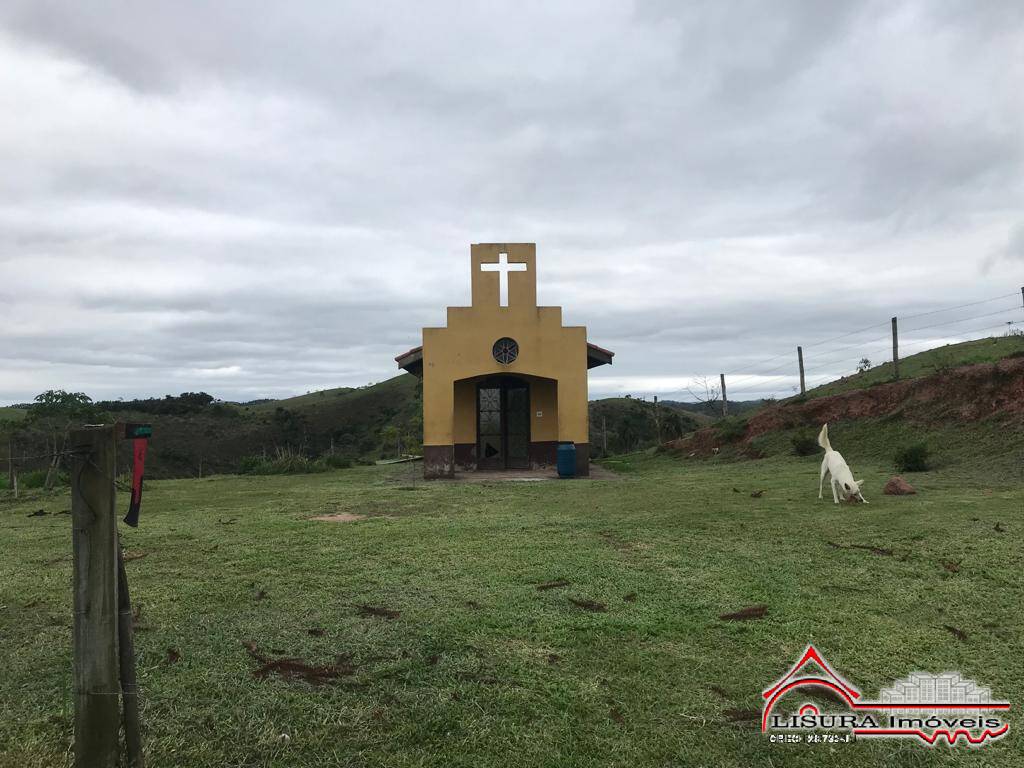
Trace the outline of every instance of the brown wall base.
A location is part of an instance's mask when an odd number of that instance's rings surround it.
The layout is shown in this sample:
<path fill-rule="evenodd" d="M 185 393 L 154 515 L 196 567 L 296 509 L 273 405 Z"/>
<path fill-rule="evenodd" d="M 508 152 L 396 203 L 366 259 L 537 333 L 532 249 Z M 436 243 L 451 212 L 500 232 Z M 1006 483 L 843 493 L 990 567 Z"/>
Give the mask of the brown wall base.
<path fill-rule="evenodd" d="M 556 466 L 558 441 L 538 441 L 529 443 L 529 456 L 531 468 L 536 469 L 545 468 L 551 466 Z"/>
<path fill-rule="evenodd" d="M 450 445 L 443 445 L 439 446 L 423 446 L 423 473 L 425 479 L 453 478 L 455 469 L 454 446 Z"/>
<path fill-rule="evenodd" d="M 452 478 L 456 469 L 463 471 L 477 471 L 477 445 L 461 443 L 450 446 L 424 446 L 424 475 L 425 479 Z M 537 469 L 556 466 L 558 441 L 538 441 L 529 443 L 529 452 L 530 468 Z M 589 477 L 590 451 L 590 443 L 576 443 L 576 476 Z"/>
<path fill-rule="evenodd" d="M 467 444 L 463 443 L 454 445 L 454 459 L 456 467 L 460 470 L 465 471 L 473 471 L 477 469 L 477 446 L 474 444 Z"/>
<path fill-rule="evenodd" d="M 589 476 L 590 455 L 590 443 L 575 443 L 576 455 L 576 477 L 585 477 Z"/>

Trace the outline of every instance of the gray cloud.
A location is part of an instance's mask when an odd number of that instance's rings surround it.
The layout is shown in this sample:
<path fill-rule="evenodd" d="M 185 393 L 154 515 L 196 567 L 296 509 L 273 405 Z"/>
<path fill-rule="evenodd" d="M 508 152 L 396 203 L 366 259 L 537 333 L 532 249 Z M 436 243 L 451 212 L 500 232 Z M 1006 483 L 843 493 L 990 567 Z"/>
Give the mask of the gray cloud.
<path fill-rule="evenodd" d="M 301 4 L 99 3 L 11 2 L 0 8 L 0 109 L 13 116 L 0 129 L 0 402 L 22 401 L 53 385 L 106 397 L 204 389 L 228 398 L 279 395 L 377 380 L 395 373 L 392 356 L 417 343 L 419 327 L 444 323 L 444 307 L 468 301 L 468 244 L 474 241 L 537 241 L 542 302 L 564 305 L 566 322 L 588 324 L 591 340 L 616 350 L 616 366 L 592 372 L 592 394 L 626 391 L 677 396 L 689 378 L 722 371 L 744 378 L 750 395 L 788 391 L 794 376 L 760 379 L 802 343 L 820 376 L 848 373 L 861 352 L 883 355 L 887 319 L 1014 292 L 1019 284 L 1024 119 L 1022 115 L 1024 11 L 1019 3 L 647 3 L 509 5 Z M 1008 299 L 935 317 L 965 322 L 922 330 L 906 340 L 910 351 L 1015 317 Z M 810 345 L 869 325 L 865 332 L 827 345 Z M 1008 315 L 968 320 L 1005 305 Z"/>

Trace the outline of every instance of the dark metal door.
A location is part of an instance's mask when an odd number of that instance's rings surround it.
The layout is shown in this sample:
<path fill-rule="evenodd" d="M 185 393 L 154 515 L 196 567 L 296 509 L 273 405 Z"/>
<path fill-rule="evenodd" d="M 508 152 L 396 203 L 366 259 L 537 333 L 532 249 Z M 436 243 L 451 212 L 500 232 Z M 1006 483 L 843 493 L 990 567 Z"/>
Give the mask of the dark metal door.
<path fill-rule="evenodd" d="M 529 469 L 530 409 L 528 384 L 522 380 L 510 378 L 488 380 L 478 385 L 478 468 L 483 469 Z"/>
<path fill-rule="evenodd" d="M 508 382 L 504 388 L 505 411 L 504 416 L 505 429 L 506 467 L 514 469 L 529 469 L 529 460 L 530 421 L 529 414 L 529 390 L 527 384 L 520 382 Z"/>
<path fill-rule="evenodd" d="M 502 391 L 500 384 L 495 386 L 481 385 L 478 389 L 478 467 L 482 469 L 501 469 L 505 467 L 502 409 Z"/>

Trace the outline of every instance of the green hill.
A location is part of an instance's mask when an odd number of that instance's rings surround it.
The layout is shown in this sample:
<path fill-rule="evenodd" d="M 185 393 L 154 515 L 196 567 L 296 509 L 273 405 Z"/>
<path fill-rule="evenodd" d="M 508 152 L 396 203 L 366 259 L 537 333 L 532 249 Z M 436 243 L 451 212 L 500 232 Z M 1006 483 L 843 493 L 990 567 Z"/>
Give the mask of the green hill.
<path fill-rule="evenodd" d="M 894 470 L 900 470 L 897 452 L 921 445 L 928 452 L 927 467 L 961 471 L 986 467 L 1019 477 L 1024 440 L 1024 340 L 1017 336 L 979 340 L 930 350 L 901 361 L 901 380 L 891 381 L 891 366 L 887 365 L 817 388 L 806 395 L 772 403 L 749 415 L 727 419 L 666 446 L 670 454 L 727 460 L 739 457 L 756 458 L 793 454 L 821 459 L 816 437 L 823 423 L 828 423 L 832 444 L 846 456 L 886 463 Z"/>
<path fill-rule="evenodd" d="M 668 440 L 676 439 L 696 429 L 702 424 L 710 420 L 706 417 L 686 412 L 675 404 L 656 403 L 629 397 L 599 399 L 589 403 L 590 441 L 594 457 L 638 450 L 658 445 Z"/>
<path fill-rule="evenodd" d="M 354 460 L 371 460 L 419 451 L 422 442 L 421 381 L 406 373 L 391 379 L 366 387 L 329 389 L 284 399 L 234 403 L 218 402 L 200 392 L 182 396 L 100 404 L 114 419 L 152 423 L 154 430 L 146 473 L 152 477 L 176 477 L 236 472 L 248 456 L 275 456 L 280 450 L 312 458 L 332 453 Z M 705 404 L 664 401 L 658 403 L 625 397 L 596 400 L 590 403 L 590 438 L 594 457 L 652 447 L 683 436 L 718 420 Z M 907 380 L 949 370 L 965 365 L 1024 355 L 1024 337 L 1010 336 L 951 345 L 916 354 L 901 361 L 901 378 Z M 0 408 L 0 433 L 14 432 L 15 456 L 43 455 L 51 450 L 52 436 L 24 422 L 25 410 L 19 407 Z M 854 390 L 872 388 L 891 380 L 891 367 L 888 363 L 810 390 L 804 398 L 790 398 L 780 404 L 810 401 Z M 763 401 L 730 402 L 731 419 L 722 424 L 743 423 L 766 410 Z M 21 471 L 42 468 L 44 459 L 22 465 Z M 121 466 L 128 463 L 126 447 Z"/>
<path fill-rule="evenodd" d="M 24 408 L 16 407 L 0 407 L 0 422 L 15 422 L 24 419 L 26 412 Z"/>
<path fill-rule="evenodd" d="M 900 379 L 911 379 L 942 372 L 956 367 L 980 363 L 990 363 L 1004 358 L 1024 355 L 1024 335 L 1010 335 L 999 337 L 992 337 L 934 348 L 900 359 Z M 892 362 L 886 362 L 867 370 L 808 390 L 806 394 L 808 398 L 829 396 L 857 389 L 861 389 L 894 380 Z"/>

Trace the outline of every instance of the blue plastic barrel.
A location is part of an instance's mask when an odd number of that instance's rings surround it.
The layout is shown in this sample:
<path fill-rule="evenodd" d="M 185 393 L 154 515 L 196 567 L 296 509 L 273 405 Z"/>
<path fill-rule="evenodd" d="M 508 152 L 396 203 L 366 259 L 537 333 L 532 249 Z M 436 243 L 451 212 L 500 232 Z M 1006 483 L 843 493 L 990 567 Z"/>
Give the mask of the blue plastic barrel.
<path fill-rule="evenodd" d="M 575 476 L 576 472 L 576 450 L 574 442 L 559 442 L 557 450 L 557 470 L 560 478 L 571 478 Z"/>

